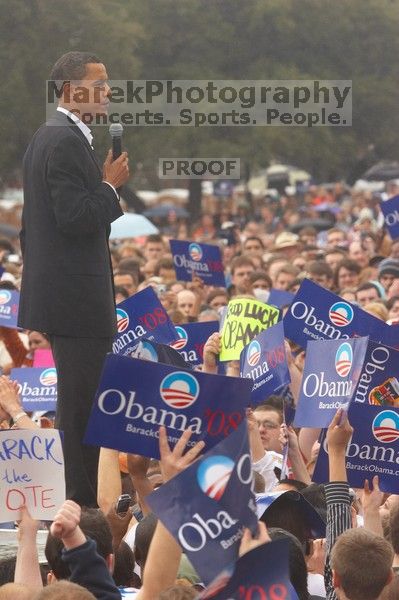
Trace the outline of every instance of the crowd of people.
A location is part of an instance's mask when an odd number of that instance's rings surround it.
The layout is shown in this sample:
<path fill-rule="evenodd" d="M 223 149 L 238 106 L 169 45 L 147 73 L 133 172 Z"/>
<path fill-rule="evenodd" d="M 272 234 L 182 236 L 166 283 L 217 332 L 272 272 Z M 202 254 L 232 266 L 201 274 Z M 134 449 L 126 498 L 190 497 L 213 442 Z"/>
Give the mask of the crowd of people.
<path fill-rule="evenodd" d="M 198 223 L 191 225 L 170 215 L 159 233 L 138 241 L 135 237 L 112 243 L 111 250 L 116 304 L 152 285 L 174 324 L 220 320 L 221 309 L 233 298 L 246 294 L 267 302 L 271 288 L 295 294 L 306 277 L 389 324 L 399 322 L 399 241 L 392 241 L 386 231 L 380 209 L 381 195 L 337 185 L 324 187 L 312 186 L 300 194 L 271 193 L 253 200 L 214 199 Z M 356 490 L 348 488 L 344 452 L 353 432 L 348 420 L 340 410 L 328 428 L 329 480 L 322 485 L 312 484 L 312 473 L 317 459 L 319 430 L 308 428 L 295 430 L 285 424 L 283 409 L 284 396 L 294 406 L 298 398 L 305 354 L 287 340 L 286 351 L 291 380 L 290 389 L 267 398 L 253 410 L 248 406 L 247 421 L 256 493 L 292 491 L 303 495 L 326 524 L 325 539 L 313 539 L 305 518 L 289 498 L 262 515 L 256 537 L 246 530 L 241 543 L 240 554 L 282 536 L 290 540 L 290 579 L 299 599 L 377 600 L 399 598 L 399 495 L 381 493 L 377 478 Z M 38 524 L 24 507 L 18 525 L 18 555 L 0 559 L 0 599 L 106 599 L 135 597 L 139 600 L 182 600 L 199 597 L 205 586 L 173 537 L 151 511 L 145 499 L 152 491 L 188 467 L 202 452 L 201 442 L 185 453 L 188 432 L 173 449 L 168 446 L 164 429 L 160 428 L 160 461 L 101 448 L 98 472 L 98 509 L 81 507 L 70 499 L 62 505 L 50 526 L 45 552 L 47 562 L 39 565 L 36 546 Z M 52 425 L 53 415 L 28 415 L 23 411 L 16 386 L 7 377 L 12 367 L 31 366 L 36 348 L 51 348 L 44 332 L 1 329 L 0 349 L 0 415 L 1 427 L 33 428 Z M 217 244 L 221 247 L 227 288 L 208 287 L 197 276 L 190 282 L 177 281 L 168 242 L 172 238 Z M 19 253 L 19 247 L 0 239 L 3 269 L 0 288 L 18 289 L 22 264 L 7 258 Z M 213 333 L 204 346 L 202 371 L 215 374 L 220 344 L 220 333 Z M 281 477 L 282 447 L 289 440 L 289 477 Z M 121 494 L 130 494 L 131 506 L 122 513 L 116 511 Z M 399 192 L 396 181 L 386 184 L 385 198 Z M 228 363 L 225 376 L 240 376 L 236 363 Z"/>

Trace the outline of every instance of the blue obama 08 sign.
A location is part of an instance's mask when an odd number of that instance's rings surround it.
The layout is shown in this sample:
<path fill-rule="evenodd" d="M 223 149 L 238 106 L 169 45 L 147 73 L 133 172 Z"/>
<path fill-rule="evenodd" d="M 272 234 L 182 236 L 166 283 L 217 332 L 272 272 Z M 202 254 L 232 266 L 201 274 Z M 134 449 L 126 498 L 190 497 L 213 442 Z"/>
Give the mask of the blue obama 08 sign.
<path fill-rule="evenodd" d="M 112 350 L 114 354 L 127 355 L 131 355 L 136 349 L 141 339 L 146 339 L 160 343 L 168 344 L 173 341 L 178 337 L 174 326 L 152 287 L 148 287 L 143 290 L 135 294 L 116 306 L 117 328 L 118 332 L 113 341 Z"/>
<path fill-rule="evenodd" d="M 234 431 L 245 417 L 245 408 L 249 405 L 251 384 L 246 380 L 239 378 L 229 378 L 181 369 L 163 364 L 109 354 L 106 358 L 99 386 L 86 432 L 84 443 L 111 448 L 155 458 L 159 457 L 158 436 L 159 426 L 164 425 L 167 429 L 169 444 L 174 447 L 184 429 L 189 427 L 193 430 L 191 445 L 201 438 L 205 443 L 207 449 L 212 447 Z"/>
<path fill-rule="evenodd" d="M 200 596 L 198 600 L 297 600 L 298 596 L 292 587 L 289 575 L 289 539 L 280 539 L 259 546 L 241 556 L 233 566 L 224 570 L 207 588 Z"/>
<path fill-rule="evenodd" d="M 394 347 L 399 346 L 399 325 L 390 326 L 379 319 L 367 313 L 360 308 L 345 301 L 338 296 L 309 280 L 305 279 L 302 283 L 289 308 L 283 319 L 286 337 L 305 349 L 309 340 L 329 339 L 334 340 L 343 340 L 359 336 L 368 336 L 372 339 Z"/>
<path fill-rule="evenodd" d="M 251 403 L 258 404 L 262 402 L 269 396 L 285 385 L 289 384 L 291 380 L 288 368 L 284 344 L 284 330 L 283 323 L 280 322 L 270 328 L 262 332 L 247 345 L 242 351 L 240 357 L 240 376 L 253 380 L 253 387 L 251 393 Z"/>
<path fill-rule="evenodd" d="M 312 341 L 308 343 L 301 387 L 294 421 L 294 425 L 300 427 L 327 427 L 339 407 L 347 408 L 352 398 L 362 370 L 368 342 L 367 336 L 344 341 L 338 340 L 326 340 Z"/>
<path fill-rule="evenodd" d="M 210 450 L 186 469 L 147 497 L 147 501 L 153 511 L 177 540 L 205 583 L 209 583 L 225 568 L 235 562 L 244 526 L 255 532 L 257 528 L 257 521 L 255 499 L 252 490 L 252 465 L 249 447 L 246 419 L 244 419 L 237 429 Z"/>
<path fill-rule="evenodd" d="M 201 278 L 206 285 L 212 285 L 222 287 L 226 286 L 222 258 L 220 248 L 214 245 L 175 240 L 170 240 L 170 245 L 177 279 L 181 281 L 192 281 L 194 275 Z"/>
<path fill-rule="evenodd" d="M 384 221 L 387 228 L 392 239 L 395 240 L 399 238 L 399 195 L 397 195 L 383 202 L 381 202 L 380 207 L 382 212 L 384 216 Z"/>
<path fill-rule="evenodd" d="M 349 484 L 353 487 L 363 488 L 365 478 L 371 480 L 375 475 L 379 475 L 379 484 L 382 491 L 395 494 L 399 494 L 399 409 L 352 403 L 349 409 L 348 418 L 354 430 L 353 435 L 346 449 L 346 468 Z M 328 459 L 326 437 L 326 431 L 324 431 L 320 439 L 321 445 L 318 458 L 313 476 L 313 481 L 322 483 L 328 480 Z"/>
<path fill-rule="evenodd" d="M 52 411 L 56 410 L 57 394 L 57 373 L 54 367 L 48 368 L 15 368 L 11 370 L 10 378 L 18 382 L 18 388 L 24 410 L 29 411 Z"/>
<path fill-rule="evenodd" d="M 352 400 L 354 404 L 369 404 L 390 407 L 399 407 L 399 351 L 392 348 L 381 343 L 369 340 L 362 370 Z"/>
<path fill-rule="evenodd" d="M 171 347 L 178 351 L 184 360 L 194 366 L 200 366 L 203 362 L 203 354 L 204 346 L 207 340 L 211 335 L 219 330 L 219 321 L 210 321 L 208 322 L 201 322 L 184 324 L 175 326 L 179 338 L 175 341 L 170 343 Z"/>
<path fill-rule="evenodd" d="M 5 289 L 0 289 L 0 326 L 11 328 L 17 328 L 17 320 L 19 305 L 19 299 L 20 295 L 18 291 L 13 291 Z"/>

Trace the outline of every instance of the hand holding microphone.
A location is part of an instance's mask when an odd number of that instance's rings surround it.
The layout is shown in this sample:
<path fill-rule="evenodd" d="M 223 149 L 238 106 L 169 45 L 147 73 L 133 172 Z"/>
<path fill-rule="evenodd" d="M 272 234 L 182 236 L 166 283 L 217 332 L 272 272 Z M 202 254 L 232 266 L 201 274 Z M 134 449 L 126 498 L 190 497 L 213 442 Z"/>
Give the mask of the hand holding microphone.
<path fill-rule="evenodd" d="M 103 167 L 103 180 L 114 186 L 117 190 L 128 180 L 129 176 L 128 157 L 127 152 L 122 152 L 122 138 L 123 128 L 121 124 L 112 124 L 109 129 L 112 140 L 112 150 L 109 151 Z"/>

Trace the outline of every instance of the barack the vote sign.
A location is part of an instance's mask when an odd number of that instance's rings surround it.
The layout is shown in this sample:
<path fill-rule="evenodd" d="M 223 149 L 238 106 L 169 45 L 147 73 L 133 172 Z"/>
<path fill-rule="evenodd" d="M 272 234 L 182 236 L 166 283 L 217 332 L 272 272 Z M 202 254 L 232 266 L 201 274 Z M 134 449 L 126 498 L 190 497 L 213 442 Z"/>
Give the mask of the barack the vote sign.
<path fill-rule="evenodd" d="M 57 372 L 54 366 L 47 368 L 16 368 L 11 370 L 10 378 L 18 382 L 18 388 L 23 408 L 27 411 L 55 411 L 57 399 Z"/>
<path fill-rule="evenodd" d="M 293 301 L 283 319 L 286 337 L 306 349 L 308 340 L 330 339 L 343 340 L 358 336 L 368 336 L 372 339 L 393 347 L 399 346 L 399 325 L 388 325 L 379 319 L 367 313 L 360 308 L 345 301 L 338 296 L 309 280 L 305 279 L 302 283 Z"/>
<path fill-rule="evenodd" d="M 240 360 L 240 376 L 253 380 L 253 387 L 251 393 L 251 400 L 252 404 L 259 404 L 283 386 L 289 384 L 291 380 L 288 368 L 284 344 L 284 332 L 283 323 L 281 321 L 267 330 L 262 332 L 247 345 L 241 353 Z"/>
<path fill-rule="evenodd" d="M 362 370 L 368 342 L 367 336 L 360 338 L 353 338 L 345 341 L 339 340 L 326 340 L 312 341 L 308 343 L 300 393 L 295 415 L 294 426 L 299 427 L 328 427 L 338 408 L 347 408 L 352 398 Z"/>
<path fill-rule="evenodd" d="M 244 418 L 246 408 L 249 404 L 251 384 L 245 379 L 206 374 L 199 372 L 180 369 L 159 363 L 108 354 L 105 361 L 99 386 L 85 436 L 85 443 L 98 446 L 102 446 L 154 458 L 159 458 L 158 435 L 160 425 L 166 426 L 170 445 L 174 447 L 184 430 L 190 427 L 193 432 L 190 443 L 193 444 L 200 439 L 204 440 L 206 449 L 210 448 L 234 431 Z"/>
<path fill-rule="evenodd" d="M 221 351 L 219 357 L 221 361 L 239 360 L 241 352 L 245 346 L 261 332 L 271 327 L 277 323 L 279 319 L 280 313 L 279 309 L 252 298 L 242 297 L 238 297 L 229 302 L 225 319 L 221 328 Z"/>
<path fill-rule="evenodd" d="M 365 478 L 371 481 L 375 475 L 379 475 L 379 485 L 381 490 L 388 493 L 399 494 L 399 409 L 393 408 L 356 404 L 352 403 L 349 413 L 349 420 L 354 430 L 353 435 L 346 449 L 346 469 L 349 483 L 352 487 L 363 488 Z M 326 437 L 326 432 L 322 432 L 321 445 L 318 458 L 313 476 L 313 482 L 322 483 L 328 480 L 328 461 Z"/>
<path fill-rule="evenodd" d="M 61 440 L 59 431 L 54 429 L 14 429 L 0 431 L 0 522 L 14 521 L 21 518 L 21 508 L 25 505 L 34 519 L 41 520 L 52 520 L 65 498 L 64 461 Z"/>
<path fill-rule="evenodd" d="M 369 340 L 362 370 L 352 400 L 353 404 L 369 404 L 390 407 L 399 407 L 399 351 L 380 343 Z"/>
<path fill-rule="evenodd" d="M 399 238 L 399 195 L 397 195 L 383 202 L 381 202 L 380 207 L 382 212 L 384 216 L 384 220 L 386 228 L 387 228 L 392 239 L 395 240 Z"/>
<path fill-rule="evenodd" d="M 179 352 L 185 361 L 194 366 L 200 366 L 203 362 L 203 356 L 204 346 L 207 340 L 211 335 L 219 330 L 219 321 L 210 321 L 208 322 L 200 322 L 184 324 L 175 326 L 179 339 L 171 343 L 170 346 Z"/>
<path fill-rule="evenodd" d="M 17 320 L 19 304 L 19 292 L 5 289 L 0 289 L 0 326 L 4 327 L 13 328 L 17 328 Z"/>
<path fill-rule="evenodd" d="M 298 597 L 292 587 L 289 574 L 289 539 L 279 539 L 278 540 L 261 545 L 246 553 L 237 560 L 236 564 L 222 572 L 207 588 L 199 597 L 200 600 L 297 600 Z"/>
<path fill-rule="evenodd" d="M 129 355 L 135 350 L 140 340 L 144 338 L 161 343 L 168 344 L 177 339 L 176 330 L 167 313 L 158 298 L 152 287 L 148 287 L 143 290 L 135 294 L 117 305 L 116 310 L 118 332 L 113 341 L 112 350 L 114 354 Z"/>
<path fill-rule="evenodd" d="M 221 287 L 226 287 L 221 252 L 219 246 L 186 241 L 170 240 L 170 244 L 177 280 L 182 281 L 192 281 L 194 275 L 201 278 L 205 285 L 209 285 Z"/>
<path fill-rule="evenodd" d="M 204 582 L 208 585 L 225 568 L 235 562 L 244 526 L 250 528 L 254 534 L 257 529 L 257 521 L 255 501 L 252 491 L 252 464 L 249 447 L 246 421 L 245 419 L 235 431 L 182 472 L 163 485 L 146 498 L 152 510 L 176 539 Z"/>

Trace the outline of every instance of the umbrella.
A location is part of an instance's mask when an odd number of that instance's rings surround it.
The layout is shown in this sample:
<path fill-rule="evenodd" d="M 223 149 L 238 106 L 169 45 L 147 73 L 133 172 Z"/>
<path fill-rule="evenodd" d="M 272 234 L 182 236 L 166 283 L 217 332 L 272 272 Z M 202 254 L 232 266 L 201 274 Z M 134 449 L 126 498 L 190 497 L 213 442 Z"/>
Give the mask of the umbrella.
<path fill-rule="evenodd" d="M 149 220 L 142 215 L 130 213 L 126 213 L 111 224 L 111 230 L 110 239 L 119 239 L 140 237 L 160 232 Z"/>
<path fill-rule="evenodd" d="M 374 165 L 363 174 L 361 178 L 370 181 L 387 181 L 399 178 L 399 162 L 391 161 L 382 161 Z"/>
<path fill-rule="evenodd" d="M 314 227 L 317 231 L 321 231 L 326 230 L 330 228 L 334 225 L 335 220 L 323 219 L 313 219 L 310 218 L 297 222 L 288 229 L 294 233 L 298 233 L 302 228 L 307 227 Z"/>
<path fill-rule="evenodd" d="M 144 215 L 151 218 L 158 217 L 168 217 L 169 213 L 174 212 L 178 218 L 186 218 L 190 215 L 184 208 L 170 204 L 160 204 L 145 211 Z"/>

